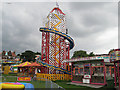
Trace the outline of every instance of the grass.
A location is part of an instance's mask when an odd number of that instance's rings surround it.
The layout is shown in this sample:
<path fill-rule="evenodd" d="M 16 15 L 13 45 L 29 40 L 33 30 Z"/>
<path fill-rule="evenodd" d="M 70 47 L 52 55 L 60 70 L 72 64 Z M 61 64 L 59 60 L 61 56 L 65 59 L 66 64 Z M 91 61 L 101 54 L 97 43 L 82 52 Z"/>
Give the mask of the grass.
<path fill-rule="evenodd" d="M 32 81 L 34 80 L 28 81 L 17 81 L 17 77 L 6 77 L 10 75 L 2 75 L 5 77 L 2 77 L 2 82 L 17 82 L 30 83 L 34 85 L 34 88 L 45 88 L 46 86 L 46 82 L 44 81 Z M 13 76 L 14 76 L 14 75 L 13 74 Z"/>
<path fill-rule="evenodd" d="M 72 90 L 76 89 L 74 90 L 78 89 L 89 90 L 95 90 L 97 89 L 93 88 L 83 86 L 79 86 L 67 84 L 67 83 L 71 81 L 55 81 L 55 83 L 64 88 L 67 90 Z M 26 83 L 30 83 L 34 85 L 34 88 L 45 88 L 47 84 L 48 89 L 49 87 L 50 89 L 50 82 L 48 81 L 49 82 L 41 81 L 35 81 L 31 80 L 33 81 L 22 81 L 22 82 Z M 2 82 L 21 82 L 19 81 L 17 81 L 17 77 L 6 77 L 7 76 L 17 76 L 17 74 L 13 74 L 3 75 L 5 74 L 1 75 L 4 76 L 6 78 L 2 78 Z M 107 80 L 107 85 L 101 88 L 100 88 L 96 90 L 109 90 L 107 89 L 112 90 L 114 89 L 114 80 Z"/>
<path fill-rule="evenodd" d="M 2 74 L 2 76 L 17 76 L 17 73 L 11 73 L 9 74 Z"/>

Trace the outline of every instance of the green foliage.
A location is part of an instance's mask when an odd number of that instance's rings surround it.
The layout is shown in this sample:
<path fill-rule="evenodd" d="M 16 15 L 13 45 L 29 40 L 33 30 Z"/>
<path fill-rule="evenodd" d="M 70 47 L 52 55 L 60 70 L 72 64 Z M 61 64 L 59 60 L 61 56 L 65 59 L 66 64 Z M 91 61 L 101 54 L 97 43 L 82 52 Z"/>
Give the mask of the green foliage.
<path fill-rule="evenodd" d="M 110 49 L 109 53 L 112 53 L 110 52 L 114 51 L 114 49 Z"/>
<path fill-rule="evenodd" d="M 33 61 L 35 61 L 35 53 L 32 51 L 28 50 L 24 52 L 21 54 L 21 59 L 23 59 L 23 62 L 30 61 L 28 62 Z"/>
<path fill-rule="evenodd" d="M 90 54 L 87 54 L 87 52 L 82 50 L 78 50 L 80 51 L 75 51 L 72 57 L 73 58 L 78 58 L 79 56 L 79 58 L 83 57 L 94 56 L 95 56 L 93 52 L 90 52 Z"/>
<path fill-rule="evenodd" d="M 20 56 L 20 54 L 17 54 L 17 56 Z"/>
<path fill-rule="evenodd" d="M 89 52 L 91 53 L 87 56 L 95 56 L 93 52 Z"/>
<path fill-rule="evenodd" d="M 36 53 L 30 50 L 26 50 L 25 52 L 21 53 L 21 55 L 19 54 L 17 55 L 20 55 L 20 58 L 23 59 L 23 62 L 30 61 L 28 62 L 33 61 L 34 62 L 35 61 L 35 57 L 37 57 L 34 55 L 41 55 L 41 53 L 40 52 L 36 52 Z"/>
<path fill-rule="evenodd" d="M 40 52 L 36 52 L 35 55 L 41 55 L 41 53 Z"/>
<path fill-rule="evenodd" d="M 86 51 L 80 50 L 79 51 L 75 51 L 72 57 L 72 58 L 81 57 L 87 57 L 87 55 Z"/>

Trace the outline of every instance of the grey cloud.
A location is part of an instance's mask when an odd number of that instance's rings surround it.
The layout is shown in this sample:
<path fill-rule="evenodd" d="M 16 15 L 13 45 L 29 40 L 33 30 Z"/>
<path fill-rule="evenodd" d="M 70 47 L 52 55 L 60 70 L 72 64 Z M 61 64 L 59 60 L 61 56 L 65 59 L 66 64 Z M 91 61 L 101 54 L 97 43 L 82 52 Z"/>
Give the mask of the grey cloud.
<path fill-rule="evenodd" d="M 73 52 L 77 50 L 83 49 L 87 51 L 92 51 L 96 53 L 102 51 L 102 49 L 106 48 L 108 50 L 107 46 L 108 48 L 117 46 L 115 45 L 109 44 L 117 37 L 115 37 L 110 41 L 106 41 L 106 43 L 102 42 L 101 42 L 97 40 L 99 35 L 103 35 L 105 31 L 106 32 L 109 31 L 110 28 L 117 27 L 117 17 L 116 4 L 112 3 L 83 3 L 79 2 L 75 3 L 69 3 L 61 2 L 60 5 L 66 15 L 67 19 L 67 27 L 69 30 L 69 34 L 75 41 L 75 46 L 73 50 L 71 50 L 71 56 Z M 54 8 L 55 4 L 54 2 L 46 3 L 43 2 L 39 3 L 20 3 L 4 4 L 3 11 L 3 16 L 2 21 L 3 19 L 2 25 L 3 23 L 2 36 L 2 48 L 8 50 L 15 50 L 18 52 L 22 52 L 27 49 L 29 49 L 35 51 L 41 51 L 41 33 L 39 32 L 39 28 L 43 26 L 43 22 L 46 17 L 50 11 Z M 116 43 L 116 41 L 113 42 Z"/>
<path fill-rule="evenodd" d="M 108 3 L 72 3 L 70 4 L 71 8 L 71 13 L 73 13 L 73 16 L 77 14 L 77 15 L 76 20 L 73 18 L 69 16 L 68 25 L 68 26 L 70 29 L 69 31 L 71 35 L 73 35 L 75 37 L 83 37 L 81 36 L 85 37 L 86 35 L 90 35 L 95 34 L 106 31 L 108 28 L 117 27 L 117 10 L 116 13 L 110 12 L 108 7 L 107 9 L 107 5 L 109 8 L 110 6 L 113 7 L 114 5 L 114 10 L 118 9 L 117 8 L 115 5 L 118 3 L 114 4 Z M 79 7 L 80 10 L 77 10 L 77 13 L 73 10 L 75 10 Z M 80 27 L 75 27 L 76 25 L 77 23 L 78 25 Z M 101 9 L 97 9 L 97 7 L 101 7 Z M 91 7 L 93 8 L 89 8 L 87 7 Z M 88 8 L 89 9 L 85 10 L 87 8 Z M 84 7 L 87 6 L 86 8 Z M 73 30 L 74 32 L 71 31 Z M 94 9 L 95 7 L 95 11 Z M 74 14 L 75 12 L 76 14 Z M 75 21 L 77 20 L 77 22 Z"/>

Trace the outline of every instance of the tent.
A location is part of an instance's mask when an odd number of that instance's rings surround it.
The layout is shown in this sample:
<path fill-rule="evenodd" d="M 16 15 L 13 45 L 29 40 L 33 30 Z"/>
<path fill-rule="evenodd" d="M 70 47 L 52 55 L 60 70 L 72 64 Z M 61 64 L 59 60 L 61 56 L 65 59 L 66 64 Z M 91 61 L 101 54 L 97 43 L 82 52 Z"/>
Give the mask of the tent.
<path fill-rule="evenodd" d="M 31 64 L 31 63 L 27 61 L 18 65 L 13 66 L 15 67 L 25 67 L 27 65 Z"/>
<path fill-rule="evenodd" d="M 27 66 L 33 67 L 42 66 L 36 62 L 26 65 Z"/>
<path fill-rule="evenodd" d="M 26 65 L 26 67 L 30 67 L 30 72 L 32 68 L 32 71 L 34 67 L 34 71 L 36 75 L 37 73 L 38 68 L 37 70 L 37 68 L 41 66 L 43 65 L 41 65 L 36 62 L 35 62 L 33 63 L 32 63 L 28 65 Z"/>
<path fill-rule="evenodd" d="M 42 66 L 36 62 L 32 63 L 31 63 L 27 61 L 25 62 L 20 64 L 13 67 L 18 67 L 22 69 L 22 72 L 20 69 L 20 73 L 21 71 L 24 75 L 26 73 L 28 75 L 32 74 L 36 74 L 37 72 L 37 67 L 38 67 Z M 23 67 L 24 67 L 24 68 L 23 69 Z M 30 67 L 30 68 L 29 69 L 29 67 Z"/>

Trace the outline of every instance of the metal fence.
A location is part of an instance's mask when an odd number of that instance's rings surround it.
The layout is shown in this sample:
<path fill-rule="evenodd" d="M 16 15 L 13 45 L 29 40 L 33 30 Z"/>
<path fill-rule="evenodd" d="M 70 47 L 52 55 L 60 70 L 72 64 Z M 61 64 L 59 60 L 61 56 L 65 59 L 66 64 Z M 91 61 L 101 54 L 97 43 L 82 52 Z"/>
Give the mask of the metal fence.
<path fill-rule="evenodd" d="M 17 82 L 30 83 L 34 85 L 34 89 L 35 88 L 39 89 L 48 88 L 52 90 L 53 89 L 66 90 L 63 88 L 57 84 L 47 79 L 38 77 L 32 77 L 34 78 L 30 77 L 31 79 L 31 81 L 18 81 L 17 78 L 19 77 L 15 76 L 0 76 L 0 80 L 2 80 L 0 82 Z"/>

